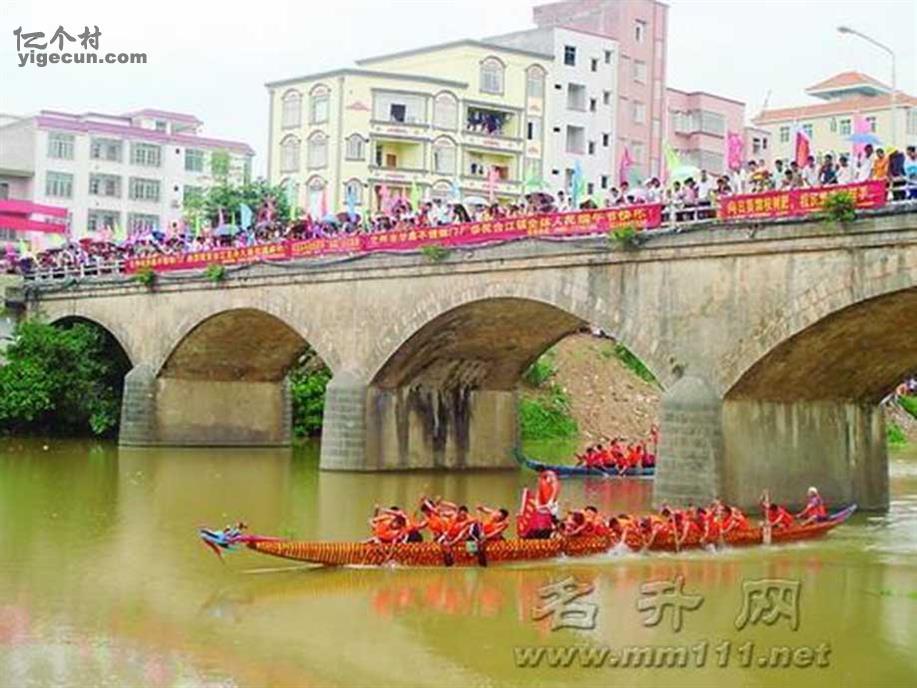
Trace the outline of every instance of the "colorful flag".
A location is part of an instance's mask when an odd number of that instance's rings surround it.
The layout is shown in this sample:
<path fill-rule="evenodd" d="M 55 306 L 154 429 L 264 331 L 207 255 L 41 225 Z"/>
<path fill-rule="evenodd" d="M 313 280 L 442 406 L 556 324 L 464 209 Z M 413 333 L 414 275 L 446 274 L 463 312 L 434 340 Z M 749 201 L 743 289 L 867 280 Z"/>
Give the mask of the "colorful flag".
<path fill-rule="evenodd" d="M 348 217 L 351 222 L 356 218 L 356 204 L 357 206 L 356 189 L 352 186 L 348 186 L 346 191 L 345 202 L 348 214 Z"/>
<path fill-rule="evenodd" d="M 526 191 L 543 189 L 545 184 L 542 178 L 536 174 L 534 166 L 531 166 L 524 182 L 524 190 Z"/>
<path fill-rule="evenodd" d="M 622 154 L 620 159 L 618 171 L 619 175 L 619 183 L 628 181 L 628 173 L 630 169 L 634 165 L 634 161 L 627 146 L 624 146 Z"/>
<path fill-rule="evenodd" d="M 499 177 L 496 166 L 491 165 L 488 172 L 487 179 L 488 199 L 490 203 L 494 203 L 496 200 L 496 183 Z"/>
<path fill-rule="evenodd" d="M 572 201 L 573 209 L 578 209 L 580 206 L 580 201 L 583 197 L 586 185 L 582 170 L 581 162 L 577 159 L 574 166 L 574 171 L 572 179 L 571 189 L 569 190 Z"/>
<path fill-rule="evenodd" d="M 252 224 L 253 216 L 253 212 L 247 204 L 243 203 L 240 206 L 240 225 L 243 230 L 247 230 Z"/>
<path fill-rule="evenodd" d="M 674 171 L 682 166 L 680 158 L 677 152 L 666 142 L 664 145 L 664 154 L 666 170 L 665 171 L 664 178 L 668 178 Z"/>
<path fill-rule="evenodd" d="M 727 166 L 729 170 L 739 170 L 742 166 L 744 155 L 744 142 L 742 137 L 739 133 L 733 132 L 727 132 L 726 152 Z"/>
<path fill-rule="evenodd" d="M 861 115 L 856 115 L 854 119 L 853 130 L 854 135 L 871 133 L 871 127 L 868 121 Z M 866 143 L 859 142 L 853 144 L 853 155 L 854 159 L 859 157 L 864 152 Z"/>
<path fill-rule="evenodd" d="M 320 213 L 320 218 L 323 219 L 328 215 L 328 206 L 327 185 L 322 188 L 321 200 Z"/>
<path fill-rule="evenodd" d="M 411 202 L 413 210 L 417 213 L 420 209 L 421 201 L 421 195 L 420 190 L 417 184 L 416 185 L 416 180 L 412 180 L 411 189 Z"/>
<path fill-rule="evenodd" d="M 391 203 L 391 195 L 387 185 L 383 184 L 380 186 L 379 193 L 380 209 L 383 213 L 387 213 L 390 211 Z"/>
<path fill-rule="evenodd" d="M 795 148 L 795 160 L 798 166 L 801 168 L 806 166 L 808 157 L 810 156 L 811 144 L 810 139 L 801 128 L 796 131 Z"/>

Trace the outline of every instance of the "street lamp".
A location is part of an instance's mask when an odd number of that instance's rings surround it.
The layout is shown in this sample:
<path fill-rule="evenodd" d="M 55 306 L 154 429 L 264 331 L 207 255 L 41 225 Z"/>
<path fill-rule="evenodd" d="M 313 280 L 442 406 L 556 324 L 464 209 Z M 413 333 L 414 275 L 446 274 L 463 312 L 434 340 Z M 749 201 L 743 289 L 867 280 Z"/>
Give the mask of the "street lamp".
<path fill-rule="evenodd" d="M 857 36 L 888 53 L 891 58 L 891 86 L 892 90 L 891 97 L 891 143 L 892 147 L 896 147 L 897 143 L 897 115 L 896 111 L 897 101 L 896 76 L 896 56 L 893 50 L 884 44 L 848 26 L 841 25 L 837 27 L 838 32 L 842 34 L 849 34 Z"/>

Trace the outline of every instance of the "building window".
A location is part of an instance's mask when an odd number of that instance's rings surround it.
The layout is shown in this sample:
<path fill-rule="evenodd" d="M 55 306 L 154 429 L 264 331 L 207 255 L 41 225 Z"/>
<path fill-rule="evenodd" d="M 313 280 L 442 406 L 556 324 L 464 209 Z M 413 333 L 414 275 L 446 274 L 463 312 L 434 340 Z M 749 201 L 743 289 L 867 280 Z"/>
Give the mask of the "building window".
<path fill-rule="evenodd" d="M 187 204 L 187 203 L 196 201 L 203 198 L 204 192 L 204 188 L 200 186 L 188 185 L 183 185 L 183 203 Z"/>
<path fill-rule="evenodd" d="M 345 184 L 345 199 L 350 199 L 352 198 L 355 205 L 361 205 L 363 202 L 363 185 L 358 179 L 352 179 Z"/>
<path fill-rule="evenodd" d="M 608 189 L 609 187 L 609 176 L 607 175 L 602 175 L 600 181 L 600 185 L 602 189 Z"/>
<path fill-rule="evenodd" d="M 596 112 L 597 108 L 597 99 L 593 98 L 590 99 L 589 108 L 590 112 Z"/>
<path fill-rule="evenodd" d="M 357 134 L 354 134 L 347 138 L 346 143 L 345 158 L 348 160 L 363 160 L 365 157 L 365 142 L 361 135 Z"/>
<path fill-rule="evenodd" d="M 596 151 L 596 143 L 593 141 L 589 141 L 587 146 L 587 150 L 589 155 L 595 155 Z"/>
<path fill-rule="evenodd" d="M 644 124 L 646 121 L 646 107 L 644 103 L 637 101 L 633 101 L 633 119 L 634 123 L 639 124 Z"/>
<path fill-rule="evenodd" d="M 155 131 L 164 133 L 167 132 L 168 124 L 165 120 L 155 120 L 154 125 Z"/>
<path fill-rule="evenodd" d="M 568 66 L 575 66 L 576 62 L 576 48 L 573 46 L 564 46 L 564 64 Z"/>
<path fill-rule="evenodd" d="M 639 43 L 643 43 L 645 39 L 646 35 L 647 26 L 647 22 L 640 20 L 635 20 L 634 35 L 635 42 Z"/>
<path fill-rule="evenodd" d="M 321 124 L 327 122 L 329 118 L 329 106 L 330 98 L 328 89 L 322 86 L 314 88 L 310 96 L 310 120 L 311 124 Z"/>
<path fill-rule="evenodd" d="M 0 200 L 4 200 L 9 199 L 10 187 L 9 182 L 0 182 Z"/>
<path fill-rule="evenodd" d="M 67 198 L 71 198 L 73 194 L 73 174 L 67 173 L 53 172 L 49 171 L 46 175 L 46 185 L 45 194 L 50 197 Z"/>
<path fill-rule="evenodd" d="M 604 58 L 605 64 L 609 64 L 611 63 L 612 55 L 612 51 L 608 50 L 604 50 Z"/>
<path fill-rule="evenodd" d="M 185 170 L 192 172 L 204 172 L 204 151 L 193 149 L 185 149 Z"/>
<path fill-rule="evenodd" d="M 610 143 L 610 134 L 606 133 L 602 133 L 602 146 L 605 147 L 609 147 Z"/>
<path fill-rule="evenodd" d="M 160 228 L 159 215 L 140 213 L 128 213 L 128 229 L 130 233 L 145 231 Z"/>
<path fill-rule="evenodd" d="M 873 133 L 877 132 L 877 118 L 874 116 L 869 116 L 864 119 L 869 126 L 869 131 Z"/>
<path fill-rule="evenodd" d="M 842 135 L 851 135 L 851 119 L 846 118 L 839 121 L 839 133 Z"/>
<path fill-rule="evenodd" d="M 160 182 L 157 180 L 138 178 L 131 178 L 129 182 L 129 198 L 132 200 L 137 200 L 154 202 L 158 202 L 160 198 Z"/>
<path fill-rule="evenodd" d="M 118 175 L 96 174 L 91 174 L 89 180 L 89 195 L 112 197 L 121 197 L 121 179 Z"/>
<path fill-rule="evenodd" d="M 597 72 L 598 70 L 598 66 L 599 62 L 597 58 L 592 58 L 590 63 L 591 71 L 593 72 Z"/>
<path fill-rule="evenodd" d="M 433 148 L 433 168 L 435 173 L 445 175 L 451 176 L 455 174 L 456 160 L 456 150 L 454 145 L 448 140 L 441 140 L 434 143 Z"/>
<path fill-rule="evenodd" d="M 540 140 L 542 135 L 542 122 L 541 118 L 535 117 L 529 117 L 527 121 L 526 134 L 527 140 L 533 141 Z"/>
<path fill-rule="evenodd" d="M 426 122 L 426 96 L 384 91 L 375 91 L 373 95 L 373 119 L 380 122 L 388 122 L 402 124 L 421 124 Z"/>
<path fill-rule="evenodd" d="M 504 66 L 502 62 L 496 58 L 490 57 L 482 61 L 480 68 L 480 91 L 484 93 L 496 94 L 498 95 L 503 93 L 504 83 Z"/>
<path fill-rule="evenodd" d="M 74 135 L 52 132 L 48 136 L 48 157 L 52 158 L 73 160 L 74 156 Z"/>
<path fill-rule="evenodd" d="M 307 164 L 310 169 L 319 169 L 327 166 L 327 148 L 328 150 L 327 137 L 321 133 L 315 133 L 309 139 L 307 145 Z"/>
<path fill-rule="evenodd" d="M 566 130 L 566 140 L 565 149 L 567 153 L 582 154 L 585 152 L 585 129 L 582 127 L 567 125 Z"/>
<path fill-rule="evenodd" d="M 97 209 L 89 210 L 87 218 L 87 229 L 94 232 L 106 229 L 113 230 L 120 224 L 120 213 L 116 211 Z"/>
<path fill-rule="evenodd" d="M 153 144 L 137 143 L 131 143 L 131 163 L 137 165 L 151 167 L 161 167 L 161 147 Z"/>
<path fill-rule="evenodd" d="M 456 97 L 448 93 L 442 93 L 437 96 L 434 101 L 434 111 L 433 118 L 434 126 L 441 129 L 456 130 L 458 126 L 458 102 Z"/>
<path fill-rule="evenodd" d="M 289 91 L 282 96 L 282 111 L 281 124 L 282 128 L 297 128 L 301 126 L 301 117 L 302 95 L 297 91 Z"/>
<path fill-rule="evenodd" d="M 300 139 L 290 136 L 281 143 L 281 172 L 297 172 L 300 168 Z"/>
<path fill-rule="evenodd" d="M 115 139 L 95 138 L 91 140 L 90 149 L 90 157 L 91 159 L 121 162 L 122 158 L 122 142 Z"/>
<path fill-rule="evenodd" d="M 586 111 L 586 88 L 584 85 L 569 83 L 567 90 L 567 108 L 571 110 L 582 111 Z"/>
<path fill-rule="evenodd" d="M 813 137 L 813 125 L 809 123 L 801 125 L 801 128 L 806 137 L 811 141 Z"/>
<path fill-rule="evenodd" d="M 837 132 L 837 119 L 833 117 L 832 117 L 829 122 L 829 128 L 830 132 L 835 133 Z"/>
<path fill-rule="evenodd" d="M 603 104 L 606 105 L 611 105 L 611 92 L 609 91 L 603 91 Z"/>
<path fill-rule="evenodd" d="M 790 139 L 790 126 L 781 126 L 779 129 L 779 141 L 782 143 L 788 143 Z"/>
<path fill-rule="evenodd" d="M 527 89 L 529 98 L 543 98 L 545 85 L 545 72 L 541 67 L 533 66 L 527 70 Z"/>
<path fill-rule="evenodd" d="M 633 66 L 633 78 L 635 82 L 645 84 L 647 79 L 647 66 L 645 62 L 638 60 L 634 60 L 632 64 Z"/>

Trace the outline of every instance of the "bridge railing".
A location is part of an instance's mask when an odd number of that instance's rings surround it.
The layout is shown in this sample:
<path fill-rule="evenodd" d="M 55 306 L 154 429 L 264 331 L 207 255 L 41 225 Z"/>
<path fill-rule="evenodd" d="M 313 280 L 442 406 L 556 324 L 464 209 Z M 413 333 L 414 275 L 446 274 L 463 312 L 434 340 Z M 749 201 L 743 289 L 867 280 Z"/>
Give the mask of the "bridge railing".
<path fill-rule="evenodd" d="M 58 283 L 62 280 L 78 280 L 111 277 L 130 274 L 127 259 L 116 259 L 110 261 L 98 262 L 93 261 L 77 265 L 34 267 L 23 275 L 24 281 L 36 283 Z M 663 206 L 661 224 L 657 227 L 645 231 L 649 233 L 679 231 L 702 227 L 715 224 L 720 225 L 737 222 L 719 219 L 716 204 L 708 201 L 690 204 L 671 204 Z M 910 182 L 889 189 L 888 200 L 882 208 L 893 212 L 904 208 L 917 210 L 917 183 Z M 777 220 L 786 221 L 786 216 L 771 220 L 764 218 L 736 220 L 745 223 L 767 224 Z M 577 238 L 587 238 L 590 234 L 579 234 Z M 606 232 L 597 232 L 594 236 Z"/>

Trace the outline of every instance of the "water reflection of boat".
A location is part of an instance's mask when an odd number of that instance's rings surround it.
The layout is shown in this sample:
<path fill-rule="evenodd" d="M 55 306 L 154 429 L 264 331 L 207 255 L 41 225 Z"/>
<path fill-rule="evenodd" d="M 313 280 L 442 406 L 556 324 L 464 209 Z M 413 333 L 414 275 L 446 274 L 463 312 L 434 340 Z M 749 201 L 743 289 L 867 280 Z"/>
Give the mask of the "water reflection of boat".
<path fill-rule="evenodd" d="M 438 543 L 426 542 L 389 545 L 372 543 L 297 541 L 262 538 L 255 536 L 242 536 L 242 542 L 254 551 L 276 557 L 330 566 L 379 566 L 388 565 L 436 567 L 443 566 L 478 566 L 484 563 L 504 563 L 553 559 L 561 556 L 580 557 L 604 553 L 621 544 L 614 536 L 589 536 L 540 540 L 511 539 L 487 543 L 483 556 L 470 543 L 446 549 Z M 771 533 L 770 542 L 774 544 L 817 538 L 846 521 L 857 508 L 852 505 L 821 522 L 775 530 Z M 661 534 L 647 547 L 637 540 L 638 534 L 628 531 L 624 543 L 629 550 L 670 551 L 700 549 L 709 544 L 696 537 L 690 537 L 677 546 L 671 534 Z M 723 544 L 731 546 L 759 546 L 765 544 L 765 534 L 759 526 L 740 531 L 733 531 L 726 536 Z"/>
<path fill-rule="evenodd" d="M 622 472 L 613 467 L 603 468 L 578 465 L 578 466 L 544 463 L 528 457 L 517 449 L 513 455 L 519 464 L 534 471 L 539 472 L 550 470 L 556 473 L 560 477 L 594 477 L 617 478 L 632 478 L 649 479 L 654 476 L 655 468 L 651 466 L 629 468 Z"/>

